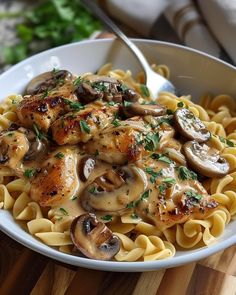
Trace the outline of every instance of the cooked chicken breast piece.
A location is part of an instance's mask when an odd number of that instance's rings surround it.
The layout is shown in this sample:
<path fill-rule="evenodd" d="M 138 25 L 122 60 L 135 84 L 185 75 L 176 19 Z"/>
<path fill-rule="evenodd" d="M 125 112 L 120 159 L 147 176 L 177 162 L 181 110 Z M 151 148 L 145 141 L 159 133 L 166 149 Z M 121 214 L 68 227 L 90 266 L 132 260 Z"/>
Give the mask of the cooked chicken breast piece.
<path fill-rule="evenodd" d="M 85 109 L 78 112 L 71 112 L 61 117 L 54 122 L 51 127 L 53 138 L 58 145 L 72 144 L 76 144 L 80 142 L 85 142 L 89 141 L 92 137 L 101 133 L 103 129 L 109 125 L 114 119 L 115 114 L 119 107 L 111 106 L 113 107 L 104 106 L 99 108 L 97 107 L 88 105 Z"/>
<path fill-rule="evenodd" d="M 39 203 L 42 207 L 51 206 L 55 206 L 75 195 L 78 189 L 79 185 L 79 181 L 77 173 L 77 162 L 78 150 L 74 147 L 68 147 L 63 148 L 59 149 L 49 154 L 47 158 L 41 167 L 41 171 L 34 177 L 31 182 L 31 186 L 30 195 L 33 200 Z"/>
<path fill-rule="evenodd" d="M 5 131 L 1 133 L 0 138 L 0 164 L 8 167 L 12 169 L 17 169 L 21 162 L 24 156 L 25 156 L 29 149 L 29 143 L 27 138 L 26 135 L 21 132 L 17 131 Z"/>
<path fill-rule="evenodd" d="M 137 140 L 139 133 L 138 131 L 131 128 L 123 128 L 125 129 L 119 128 L 109 128 L 109 130 L 105 130 L 102 134 L 95 136 L 92 140 L 88 142 L 83 146 L 86 153 L 92 154 L 96 154 L 96 157 L 108 163 L 121 165 L 130 162 L 134 162 L 141 158 L 143 149 L 143 147 L 137 143 Z"/>
<path fill-rule="evenodd" d="M 26 95 L 19 105 L 17 109 L 17 114 L 22 126 L 27 128 L 31 128 L 35 124 L 41 131 L 47 132 L 51 124 L 60 116 L 71 110 L 70 103 L 78 101 L 73 93 L 72 84 L 68 84 L 55 91 L 51 91 L 47 93 L 42 93 L 34 95 Z"/>

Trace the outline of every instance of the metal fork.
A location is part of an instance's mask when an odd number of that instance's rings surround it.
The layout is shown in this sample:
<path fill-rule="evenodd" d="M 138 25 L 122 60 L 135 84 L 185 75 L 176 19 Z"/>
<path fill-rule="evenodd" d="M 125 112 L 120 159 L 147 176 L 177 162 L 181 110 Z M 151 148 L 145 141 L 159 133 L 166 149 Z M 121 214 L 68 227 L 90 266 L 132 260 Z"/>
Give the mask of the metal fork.
<path fill-rule="evenodd" d="M 93 13 L 97 17 L 101 20 L 103 24 L 115 34 L 129 49 L 138 60 L 144 72 L 145 78 L 145 83 L 149 90 L 152 98 L 157 98 L 159 93 L 163 91 L 167 91 L 172 93 L 176 93 L 176 90 L 173 84 L 168 80 L 162 76 L 157 73 L 153 71 L 142 52 L 140 50 L 118 27 L 104 12 L 94 1 L 90 0 L 81 0 L 81 3 Z"/>

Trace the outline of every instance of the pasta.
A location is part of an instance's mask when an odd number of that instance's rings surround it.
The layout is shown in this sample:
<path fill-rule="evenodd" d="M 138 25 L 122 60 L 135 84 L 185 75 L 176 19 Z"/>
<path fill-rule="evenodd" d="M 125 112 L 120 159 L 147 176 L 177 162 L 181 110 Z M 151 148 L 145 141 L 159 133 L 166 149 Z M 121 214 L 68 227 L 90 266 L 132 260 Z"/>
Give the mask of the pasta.
<path fill-rule="evenodd" d="M 77 78 L 64 70 L 54 70 L 39 77 L 40 83 L 35 86 L 34 80 L 28 86 L 25 96 L 11 95 L 0 106 L 0 209 L 11 210 L 15 220 L 24 222 L 30 234 L 49 246 L 57 247 L 60 251 L 71 254 L 75 253 L 98 259 L 122 261 L 147 261 L 171 258 L 175 255 L 176 249 L 188 249 L 212 245 L 223 233 L 226 226 L 236 215 L 236 103 L 234 98 L 225 94 L 216 95 L 206 94 L 201 97 L 198 104 L 193 102 L 190 95 L 180 97 L 167 92 L 161 92 L 155 104 L 149 96 L 148 90 L 144 85 L 144 75 L 140 72 L 135 79 L 129 70 L 113 69 L 111 64 L 106 64 L 98 70 L 97 74 L 85 73 Z M 206 162 L 211 160 L 217 173 L 210 168 L 203 168 L 193 161 L 189 155 L 196 148 L 205 148 Z M 167 78 L 171 75 L 166 65 L 152 65 L 155 71 Z M 193 130 L 198 123 L 199 129 Z"/>

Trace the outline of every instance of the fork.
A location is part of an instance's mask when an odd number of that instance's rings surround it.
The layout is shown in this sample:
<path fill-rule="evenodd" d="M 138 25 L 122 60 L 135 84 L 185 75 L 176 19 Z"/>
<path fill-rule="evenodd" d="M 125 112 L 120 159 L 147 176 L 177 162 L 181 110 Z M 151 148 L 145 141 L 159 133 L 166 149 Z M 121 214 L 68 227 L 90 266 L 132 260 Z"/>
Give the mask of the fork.
<path fill-rule="evenodd" d="M 103 24 L 115 34 L 128 48 L 137 59 L 139 62 L 143 70 L 145 79 L 145 84 L 149 90 L 151 98 L 157 99 L 159 93 L 163 91 L 171 92 L 175 94 L 176 90 L 173 84 L 168 80 L 159 74 L 153 71 L 147 60 L 141 51 L 118 27 L 104 12 L 94 1 L 90 0 L 81 0 L 81 3 L 88 9 L 97 17 L 101 20 Z"/>

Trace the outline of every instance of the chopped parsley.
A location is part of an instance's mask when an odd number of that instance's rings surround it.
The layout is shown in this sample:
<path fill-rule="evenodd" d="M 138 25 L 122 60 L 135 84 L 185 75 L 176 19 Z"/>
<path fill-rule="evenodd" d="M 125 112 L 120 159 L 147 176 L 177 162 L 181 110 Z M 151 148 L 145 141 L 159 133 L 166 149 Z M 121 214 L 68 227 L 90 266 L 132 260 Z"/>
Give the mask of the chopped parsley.
<path fill-rule="evenodd" d="M 96 149 L 94 156 L 96 157 L 99 156 L 99 151 Z"/>
<path fill-rule="evenodd" d="M 176 183 L 176 180 L 174 178 L 168 177 L 164 179 L 163 178 L 163 183 L 164 183 L 168 186 L 170 186 Z"/>
<path fill-rule="evenodd" d="M 49 94 L 49 90 L 47 88 L 42 94 L 41 100 L 42 99 L 46 98 Z"/>
<path fill-rule="evenodd" d="M 131 202 L 128 204 L 127 204 L 126 208 L 129 209 L 134 208 L 136 206 L 136 202 L 133 201 Z"/>
<path fill-rule="evenodd" d="M 145 198 L 146 199 L 149 197 L 152 190 L 150 189 L 146 191 L 142 194 L 142 195 L 140 199 L 142 202 Z"/>
<path fill-rule="evenodd" d="M 161 161 L 165 163 L 170 164 L 174 162 L 164 154 L 160 154 L 154 153 L 150 156 L 152 159 L 155 159 L 159 161 Z"/>
<path fill-rule="evenodd" d="M 113 101 L 109 101 L 108 103 L 107 101 L 107 105 L 109 106 L 113 106 L 117 103 Z"/>
<path fill-rule="evenodd" d="M 68 106 L 69 104 L 70 109 L 77 111 L 85 109 L 84 108 L 84 107 L 80 102 L 76 102 L 68 100 L 69 99 L 64 99 L 64 101 Z"/>
<path fill-rule="evenodd" d="M 107 87 L 108 86 L 105 86 L 103 82 L 97 81 L 99 82 L 95 82 L 91 84 L 92 88 L 98 90 L 102 92 L 106 92 L 108 90 Z"/>
<path fill-rule="evenodd" d="M 132 105 L 132 103 L 124 100 L 123 104 L 124 104 L 125 107 L 130 107 L 128 106 Z"/>
<path fill-rule="evenodd" d="M 178 102 L 177 106 L 181 108 L 184 107 L 184 103 L 182 102 Z"/>
<path fill-rule="evenodd" d="M 74 87 L 75 86 L 79 85 L 82 81 L 81 77 L 79 75 L 73 82 Z"/>
<path fill-rule="evenodd" d="M 36 169 L 26 169 L 24 172 L 24 176 L 28 178 L 29 178 L 33 177 L 36 173 Z"/>
<path fill-rule="evenodd" d="M 187 167 L 183 166 L 179 166 L 178 168 L 177 166 L 178 173 L 178 177 L 182 180 L 197 180 L 198 178 L 196 173 L 188 169 Z"/>
<path fill-rule="evenodd" d="M 221 142 L 226 144 L 230 147 L 234 147 L 235 146 L 233 142 L 230 140 L 223 138 L 225 137 L 219 136 L 219 138 Z"/>
<path fill-rule="evenodd" d="M 70 200 L 74 201 L 75 200 L 79 197 L 77 196 L 75 196 L 75 195 L 71 197 Z"/>
<path fill-rule="evenodd" d="M 63 208 L 59 208 L 59 209 L 63 215 L 68 216 L 69 215 L 67 211 Z"/>
<path fill-rule="evenodd" d="M 45 136 L 39 131 L 38 127 L 34 122 L 33 127 L 33 128 L 37 138 L 40 140 L 44 138 Z"/>
<path fill-rule="evenodd" d="M 173 115 L 174 113 L 171 109 L 167 109 L 166 113 L 168 114 L 166 115 Z"/>
<path fill-rule="evenodd" d="M 101 219 L 105 221 L 111 221 L 112 220 L 112 216 L 110 215 L 104 215 L 106 216 L 102 216 Z"/>
<path fill-rule="evenodd" d="M 134 213 L 130 215 L 132 219 L 137 219 L 138 217 L 138 215 Z"/>
<path fill-rule="evenodd" d="M 54 158 L 55 157 L 59 159 L 62 159 L 64 156 L 64 154 L 60 152 L 56 153 L 58 154 L 55 154 Z"/>
<path fill-rule="evenodd" d="M 112 124 L 116 127 L 120 126 L 121 125 L 118 119 L 116 117 L 112 122 Z"/>
<path fill-rule="evenodd" d="M 98 192 L 96 187 L 94 186 L 92 187 L 87 191 L 92 194 L 96 194 Z"/>
<path fill-rule="evenodd" d="M 85 120 L 80 120 L 79 124 L 80 124 L 81 131 L 84 133 L 88 133 L 89 135 L 90 131 L 90 128 L 87 124 Z"/>
<path fill-rule="evenodd" d="M 198 201 L 202 199 L 204 197 L 202 195 L 193 190 L 188 190 L 190 191 L 186 191 L 185 194 L 188 198 L 193 198 Z"/>
<path fill-rule="evenodd" d="M 148 89 L 146 85 L 142 84 L 141 83 L 140 88 L 141 92 L 144 97 L 149 97 L 150 95 L 149 89 Z"/>
<path fill-rule="evenodd" d="M 161 138 L 158 133 L 152 134 L 153 133 L 148 133 L 145 138 L 144 140 L 145 142 L 145 147 L 144 145 L 145 150 L 152 151 L 156 150 L 160 141 Z"/>
<path fill-rule="evenodd" d="M 51 72 L 52 74 L 53 75 L 54 75 L 60 71 L 61 70 L 54 67 Z"/>
<path fill-rule="evenodd" d="M 158 118 L 158 124 L 159 126 L 163 124 L 164 123 L 170 125 L 174 124 L 173 123 L 173 121 L 172 117 L 160 117 L 162 118 Z"/>
<path fill-rule="evenodd" d="M 155 172 L 152 168 L 148 167 L 145 169 L 145 171 L 152 176 L 150 178 L 151 183 L 154 183 L 155 182 L 157 178 L 162 176 L 162 170 L 161 170 L 157 172 Z"/>
<path fill-rule="evenodd" d="M 14 134 L 14 132 L 10 132 L 6 135 L 9 137 L 12 137 Z"/>

